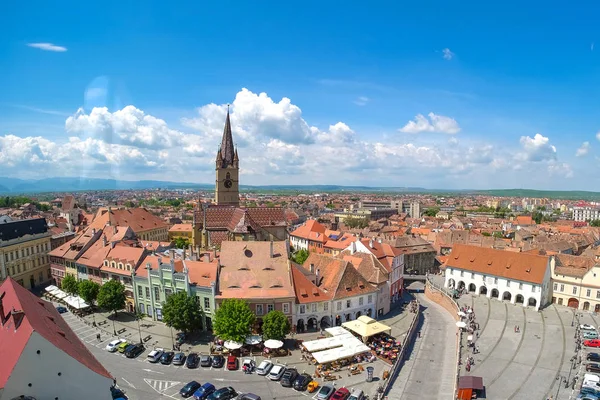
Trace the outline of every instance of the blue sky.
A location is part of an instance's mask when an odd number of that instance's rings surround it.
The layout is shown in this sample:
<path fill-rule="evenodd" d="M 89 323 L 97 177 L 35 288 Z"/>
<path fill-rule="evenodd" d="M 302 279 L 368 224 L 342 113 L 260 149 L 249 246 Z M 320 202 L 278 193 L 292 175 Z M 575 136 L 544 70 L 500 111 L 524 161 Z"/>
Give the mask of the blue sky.
<path fill-rule="evenodd" d="M 550 189 L 590 189 L 598 166 L 599 94 L 600 33 L 595 28 L 600 5 L 579 1 L 576 7 L 553 7 L 546 2 L 505 2 L 496 4 L 477 2 L 384 2 L 368 6 L 361 2 L 188 2 L 136 5 L 107 0 L 101 4 L 78 2 L 49 7 L 45 2 L 7 4 L 0 29 L 0 158 L 1 175 L 28 178 L 81 175 L 130 179 L 152 178 L 181 181 L 212 182 L 214 157 L 227 103 L 232 103 L 233 127 L 242 160 L 242 180 L 250 184 L 315 183 L 456 188 L 528 187 Z"/>

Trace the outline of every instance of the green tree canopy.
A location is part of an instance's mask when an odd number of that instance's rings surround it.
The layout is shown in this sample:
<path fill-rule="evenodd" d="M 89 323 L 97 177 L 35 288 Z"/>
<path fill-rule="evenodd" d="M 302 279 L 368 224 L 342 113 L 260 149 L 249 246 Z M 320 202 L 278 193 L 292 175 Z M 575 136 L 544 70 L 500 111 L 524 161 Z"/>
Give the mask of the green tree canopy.
<path fill-rule="evenodd" d="M 424 213 L 423 213 L 425 216 L 434 217 L 439 213 L 440 209 L 439 207 L 432 207 L 427 209 L 426 209 Z"/>
<path fill-rule="evenodd" d="M 246 301 L 241 299 L 225 299 L 216 310 L 213 323 L 213 332 L 223 340 L 230 340 L 238 342 L 243 342 L 247 336 L 251 333 L 251 327 L 255 320 L 255 316 L 249 307 Z"/>
<path fill-rule="evenodd" d="M 292 256 L 292 260 L 298 264 L 303 264 L 309 256 L 309 252 L 308 251 L 304 249 L 300 249 Z"/>
<path fill-rule="evenodd" d="M 100 286 L 98 283 L 88 280 L 84 280 L 78 283 L 78 293 L 81 298 L 88 304 L 93 305 L 97 299 L 100 288 Z"/>
<path fill-rule="evenodd" d="M 279 340 L 284 340 L 290 331 L 290 324 L 288 318 L 280 311 L 274 311 L 269 312 L 263 319 L 262 331 L 264 340 L 272 339 Z"/>
<path fill-rule="evenodd" d="M 61 287 L 63 291 L 71 295 L 74 295 L 78 293 L 78 283 L 75 277 L 71 275 L 66 275 L 63 279 L 61 283 Z"/>
<path fill-rule="evenodd" d="M 592 220 L 589 222 L 590 226 L 595 227 L 600 227 L 600 220 Z"/>
<path fill-rule="evenodd" d="M 174 241 L 176 248 L 181 249 L 186 248 L 188 247 L 190 243 L 188 238 L 181 237 L 177 237 Z"/>
<path fill-rule="evenodd" d="M 179 292 L 168 297 L 166 302 L 163 305 L 162 311 L 163 319 L 166 325 L 182 332 L 193 332 L 200 329 L 202 324 L 202 310 L 196 297 L 188 295 L 186 292 Z"/>
<path fill-rule="evenodd" d="M 124 308 L 126 303 L 125 288 L 123 284 L 116 280 L 112 279 L 100 287 L 97 299 L 98 305 L 105 310 L 114 311 L 116 316 L 118 311 Z"/>
<path fill-rule="evenodd" d="M 343 222 L 347 227 L 352 228 L 357 228 L 362 229 L 367 227 L 369 223 L 369 219 L 365 217 L 358 218 L 356 217 L 349 216 L 345 218 L 344 217 Z"/>

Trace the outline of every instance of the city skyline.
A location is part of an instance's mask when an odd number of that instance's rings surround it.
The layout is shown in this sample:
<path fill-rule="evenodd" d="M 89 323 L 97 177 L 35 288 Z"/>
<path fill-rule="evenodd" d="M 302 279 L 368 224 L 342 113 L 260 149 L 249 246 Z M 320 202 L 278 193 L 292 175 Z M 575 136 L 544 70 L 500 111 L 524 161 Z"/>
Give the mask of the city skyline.
<path fill-rule="evenodd" d="M 594 190 L 599 123 L 592 114 L 599 97 L 591 89 L 600 77 L 595 69 L 593 12 L 571 9 L 559 14 L 529 3 L 522 14 L 510 13 L 510 3 L 490 17 L 488 11 L 467 3 L 431 14 L 425 5 L 390 5 L 385 16 L 375 9 L 321 7 L 320 13 L 313 13 L 309 4 L 299 9 L 290 5 L 267 6 L 186 4 L 177 9 L 156 7 L 139 13 L 139 9 L 110 2 L 101 11 L 81 3 L 76 7 L 34 8 L 11 4 L 12 21 L 0 28 L 0 68 L 8 72 L 0 77 L 0 175 L 28 179 L 62 176 L 211 183 L 214 179 L 214 157 L 220 141 L 227 105 L 231 104 L 232 133 L 240 154 L 240 185 L 329 184 L 380 187 L 422 187 L 432 189 L 485 189 L 508 188 Z M 460 32 L 450 29 L 461 21 L 470 21 Z M 530 27 L 527 10 L 540 16 Z M 20 16 L 36 23 L 21 25 Z M 85 23 L 75 17 L 89 14 Z"/>

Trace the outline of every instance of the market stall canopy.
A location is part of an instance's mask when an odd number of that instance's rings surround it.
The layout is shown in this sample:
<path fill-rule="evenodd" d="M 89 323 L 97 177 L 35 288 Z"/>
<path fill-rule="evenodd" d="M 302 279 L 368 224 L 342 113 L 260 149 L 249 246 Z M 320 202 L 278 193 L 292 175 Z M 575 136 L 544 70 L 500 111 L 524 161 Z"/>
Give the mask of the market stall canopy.
<path fill-rule="evenodd" d="M 50 292 L 58 289 L 59 288 L 53 285 L 51 285 L 47 287 L 46 286 L 45 291 Z"/>
<path fill-rule="evenodd" d="M 345 342 L 343 347 L 340 347 L 312 353 L 312 355 L 316 361 L 320 364 L 328 363 L 339 360 L 352 357 L 356 355 L 364 353 L 370 351 L 370 348 L 364 344 L 359 340 L 352 336 L 351 335 L 352 340 Z"/>
<path fill-rule="evenodd" d="M 235 350 L 240 349 L 243 345 L 242 343 L 231 341 L 226 341 L 224 344 L 225 347 L 230 350 Z"/>
<path fill-rule="evenodd" d="M 68 297 L 67 293 L 59 289 L 52 292 L 52 295 L 59 299 L 62 299 Z"/>
<path fill-rule="evenodd" d="M 89 304 L 84 301 L 81 297 L 77 296 L 69 296 L 64 298 L 64 301 L 70 306 L 76 309 L 83 309 L 89 307 Z"/>
<path fill-rule="evenodd" d="M 390 334 L 392 329 L 388 326 L 381 323 L 370 317 L 366 316 L 360 316 L 358 319 L 351 321 L 346 322 L 342 324 L 343 327 L 355 333 L 364 338 L 373 336 L 381 333 L 385 333 Z"/>
<path fill-rule="evenodd" d="M 262 341 L 262 336 L 258 335 L 251 335 L 247 337 L 246 336 L 245 342 L 246 344 L 251 345 L 256 345 L 261 343 Z"/>
<path fill-rule="evenodd" d="M 278 349 L 282 347 L 283 347 L 283 342 L 278 340 L 268 339 L 270 340 L 268 340 L 264 342 L 264 346 L 271 349 Z"/>
<path fill-rule="evenodd" d="M 308 351 L 312 353 L 313 352 L 321 351 L 329 349 L 333 349 L 341 347 L 344 345 L 344 342 L 355 338 L 352 334 L 345 330 L 345 334 L 335 336 L 326 338 L 303 342 L 302 345 Z"/>
<path fill-rule="evenodd" d="M 349 333 L 347 330 L 339 326 L 334 326 L 336 327 L 330 327 L 325 329 L 326 332 L 332 336 L 335 336 L 347 334 Z"/>
<path fill-rule="evenodd" d="M 456 321 L 456 326 L 460 328 L 464 328 L 466 327 L 466 323 L 462 321 L 458 321 L 457 323 Z"/>

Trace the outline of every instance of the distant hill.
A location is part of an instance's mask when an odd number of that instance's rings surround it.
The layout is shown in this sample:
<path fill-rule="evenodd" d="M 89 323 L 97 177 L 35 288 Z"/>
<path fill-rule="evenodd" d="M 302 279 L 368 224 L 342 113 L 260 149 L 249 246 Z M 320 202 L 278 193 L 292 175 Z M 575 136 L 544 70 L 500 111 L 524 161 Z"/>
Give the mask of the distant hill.
<path fill-rule="evenodd" d="M 600 192 L 582 191 L 550 191 L 526 189 L 499 189 L 495 190 L 472 191 L 472 193 L 503 197 L 522 197 L 545 198 L 573 200 L 600 200 Z"/>

